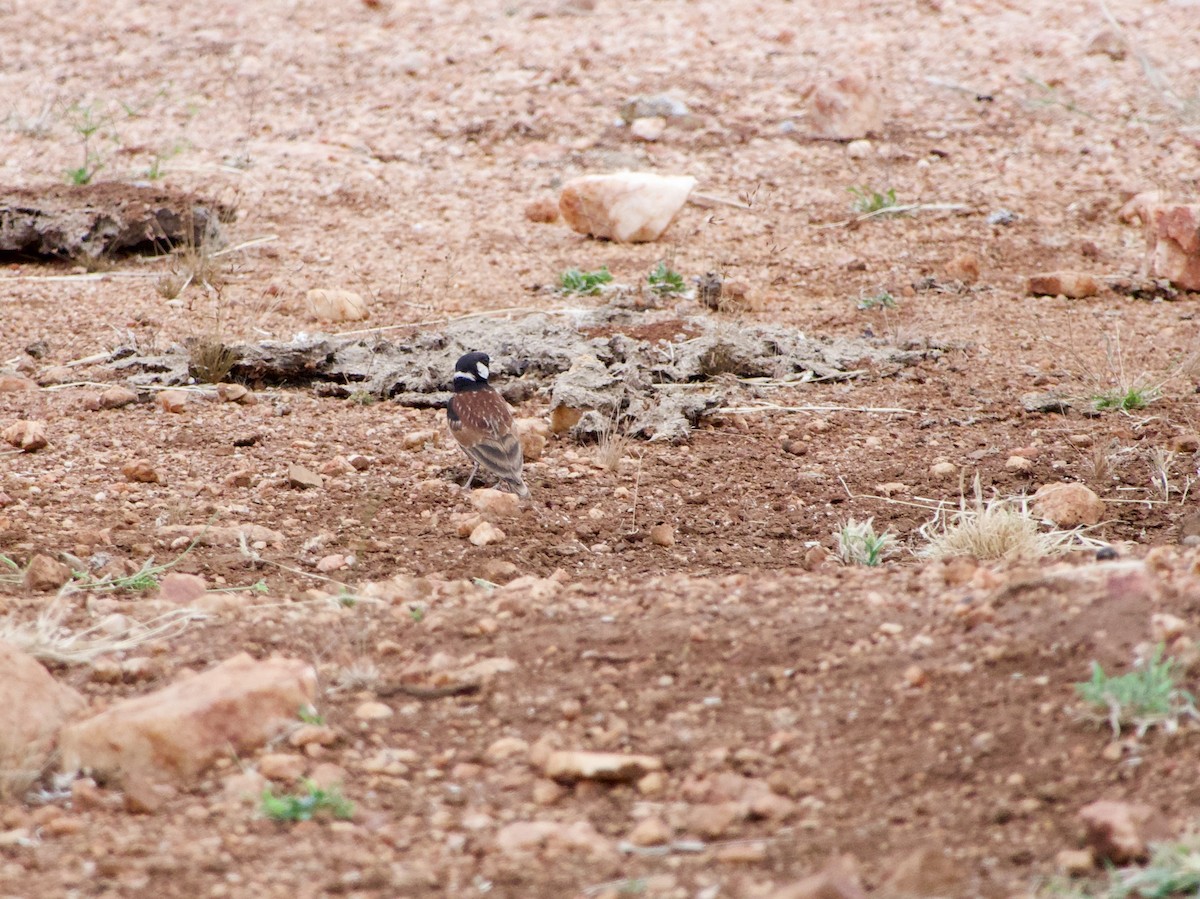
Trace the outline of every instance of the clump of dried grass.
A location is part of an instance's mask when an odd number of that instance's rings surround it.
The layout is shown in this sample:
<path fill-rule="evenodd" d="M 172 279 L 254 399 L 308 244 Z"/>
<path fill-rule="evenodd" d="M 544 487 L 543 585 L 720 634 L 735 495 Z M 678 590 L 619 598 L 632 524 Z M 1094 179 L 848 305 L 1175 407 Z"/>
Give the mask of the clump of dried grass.
<path fill-rule="evenodd" d="M 183 632 L 192 621 L 206 616 L 192 609 L 179 609 L 161 615 L 145 623 L 130 621 L 122 628 L 114 631 L 110 625 L 96 624 L 81 630 L 71 630 L 65 623 L 70 607 L 60 596 L 46 606 L 33 621 L 15 621 L 10 618 L 0 622 L 0 640 L 40 660 L 68 664 L 87 664 L 104 655 L 131 650 L 150 642 L 172 638 Z"/>
<path fill-rule="evenodd" d="M 618 471 L 621 461 L 629 454 L 630 444 L 630 438 L 622 432 L 617 421 L 613 419 L 606 423 L 593 450 L 593 460 L 602 468 L 610 472 Z"/>
<path fill-rule="evenodd" d="M 928 544 L 917 554 L 923 558 L 940 559 L 967 556 L 983 561 L 1026 561 L 1065 554 L 1073 551 L 1099 548 L 1106 544 L 1087 537 L 1081 529 L 1043 531 L 1028 509 L 1028 497 L 983 499 L 980 481 L 976 475 L 973 502 L 968 504 L 965 498 L 961 499 L 958 511 L 950 515 L 944 507 L 937 508 L 933 518 L 919 529 Z"/>

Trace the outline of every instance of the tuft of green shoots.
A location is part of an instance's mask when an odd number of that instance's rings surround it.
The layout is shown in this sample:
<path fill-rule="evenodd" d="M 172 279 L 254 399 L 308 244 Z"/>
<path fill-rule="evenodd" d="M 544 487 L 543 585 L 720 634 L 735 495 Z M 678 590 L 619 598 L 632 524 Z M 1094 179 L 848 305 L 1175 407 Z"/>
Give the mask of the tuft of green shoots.
<path fill-rule="evenodd" d="M 327 816 L 348 821 L 353 816 L 354 808 L 353 804 L 342 796 L 340 790 L 333 788 L 326 790 L 319 787 L 310 780 L 304 780 L 303 785 L 305 793 L 276 795 L 270 788 L 264 790 L 261 801 L 261 808 L 264 815 L 276 821 L 289 821 L 293 822 L 306 821 L 318 816 Z"/>
<path fill-rule="evenodd" d="M 572 268 L 565 271 L 559 277 L 559 292 L 565 295 L 595 295 L 600 293 L 601 285 L 612 282 L 613 278 L 606 265 L 595 272 L 584 272 L 577 268 Z"/>
<path fill-rule="evenodd" d="M 1193 695 L 1177 686 L 1175 680 L 1176 659 L 1163 659 L 1164 647 L 1159 643 L 1150 658 L 1136 670 L 1120 676 L 1108 676 L 1098 662 L 1093 662 L 1091 680 L 1074 685 L 1081 700 L 1093 708 L 1092 717 L 1109 723 L 1116 738 L 1125 727 L 1133 727 L 1139 738 L 1156 725 L 1170 733 L 1178 729 L 1180 717 L 1199 718 Z"/>
<path fill-rule="evenodd" d="M 873 526 L 873 517 L 861 522 L 851 518 L 835 533 L 838 555 L 844 563 L 869 566 L 876 566 L 894 550 L 897 541 L 890 530 L 878 535 Z"/>
<path fill-rule="evenodd" d="M 897 306 L 897 302 L 894 296 L 887 291 L 881 291 L 873 295 L 860 294 L 856 302 L 856 308 L 862 311 L 868 311 L 876 309 L 892 309 Z"/>
<path fill-rule="evenodd" d="M 682 275 L 668 266 L 665 261 L 660 261 L 657 265 L 647 276 L 647 281 L 651 290 L 663 296 L 680 295 L 687 289 Z"/>
<path fill-rule="evenodd" d="M 1144 408 L 1159 398 L 1161 392 L 1153 387 L 1130 386 L 1123 389 L 1116 389 L 1094 395 L 1091 399 L 1093 407 L 1096 411 L 1114 411 L 1129 412 Z"/>
<path fill-rule="evenodd" d="M 890 187 L 885 194 L 864 185 L 862 186 L 852 186 L 846 189 L 852 195 L 851 208 L 859 214 L 869 214 L 882 213 L 899 205 L 895 190 Z"/>
<path fill-rule="evenodd" d="M 306 724 L 315 725 L 325 725 L 325 718 L 319 714 L 313 706 L 306 705 L 299 708 L 297 715 L 300 721 Z"/>

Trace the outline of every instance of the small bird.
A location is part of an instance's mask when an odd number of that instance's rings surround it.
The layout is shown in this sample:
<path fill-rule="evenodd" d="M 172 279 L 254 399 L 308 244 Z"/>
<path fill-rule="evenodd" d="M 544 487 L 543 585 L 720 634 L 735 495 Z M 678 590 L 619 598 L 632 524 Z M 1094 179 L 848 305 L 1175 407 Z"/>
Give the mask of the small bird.
<path fill-rule="evenodd" d="M 468 490 L 480 466 L 497 477 L 502 484 L 523 498 L 530 496 L 522 476 L 523 456 L 510 407 L 504 399 L 489 383 L 490 356 L 481 352 L 471 352 L 460 357 L 456 363 L 453 381 L 454 394 L 447 405 L 447 416 L 451 433 L 475 464 L 464 488 Z"/>

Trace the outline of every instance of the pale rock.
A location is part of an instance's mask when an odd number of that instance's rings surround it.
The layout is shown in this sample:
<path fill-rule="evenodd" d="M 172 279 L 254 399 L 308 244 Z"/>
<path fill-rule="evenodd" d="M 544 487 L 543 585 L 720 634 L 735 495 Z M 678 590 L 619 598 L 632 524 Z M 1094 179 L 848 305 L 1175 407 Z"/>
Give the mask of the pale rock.
<path fill-rule="evenodd" d="M 927 846 L 913 851 L 896 864 L 880 888 L 880 894 L 891 899 L 957 899 L 967 894 L 967 875 L 962 865 L 954 861 L 941 849 Z"/>
<path fill-rule="evenodd" d="M 231 775 L 222 781 L 222 792 L 225 798 L 237 802 L 254 805 L 258 805 L 261 801 L 262 794 L 268 785 L 267 779 L 258 771 L 250 770 L 244 770 Z"/>
<path fill-rule="evenodd" d="M 99 409 L 110 410 L 120 408 L 137 402 L 138 396 L 133 390 L 122 386 L 114 386 L 103 391 L 99 396 L 97 405 Z"/>
<path fill-rule="evenodd" d="M 701 804 L 690 807 L 687 816 L 687 826 L 689 830 L 709 839 L 718 839 L 724 836 L 737 824 L 746 818 L 748 810 L 744 803 L 733 801 Z"/>
<path fill-rule="evenodd" d="M 629 782 L 636 781 L 652 771 L 660 771 L 663 767 L 662 760 L 652 756 L 602 752 L 559 750 L 550 753 L 542 766 L 544 775 L 553 780 L 566 783 L 582 780 L 592 780 L 606 782 Z"/>
<path fill-rule="evenodd" d="M 1104 27 L 1090 37 L 1085 47 L 1085 53 L 1092 55 L 1105 55 L 1116 62 L 1125 58 L 1127 51 L 1126 41 L 1118 31 L 1112 28 Z"/>
<path fill-rule="evenodd" d="M 31 558 L 23 574 L 22 582 L 25 590 L 32 592 L 50 592 L 56 590 L 71 579 L 71 569 L 65 564 L 54 559 L 47 555 L 38 553 Z"/>
<path fill-rule="evenodd" d="M 933 464 L 930 468 L 930 475 L 937 480 L 949 480 L 958 476 L 959 470 L 958 466 L 952 462 L 948 461 L 941 461 Z"/>
<path fill-rule="evenodd" d="M 368 319 L 370 314 L 367 302 L 361 295 L 353 291 L 336 289 L 317 289 L 309 289 L 305 296 L 306 312 L 311 319 L 334 322 L 350 322 Z"/>
<path fill-rule="evenodd" d="M 258 771 L 265 777 L 272 780 L 295 781 L 303 776 L 307 763 L 305 757 L 292 753 L 268 753 L 259 758 Z"/>
<path fill-rule="evenodd" d="M 556 222 L 559 218 L 559 207 L 556 199 L 544 197 L 540 197 L 528 202 L 524 208 L 524 215 L 527 220 L 535 223 L 548 224 Z"/>
<path fill-rule="evenodd" d="M 834 856 L 821 871 L 793 884 L 784 887 L 769 894 L 768 899 L 868 899 L 867 894 L 863 888 L 857 862 L 853 855 Z"/>
<path fill-rule="evenodd" d="M 1170 643 L 1183 635 L 1187 629 L 1187 623 L 1182 619 L 1170 613 L 1154 613 L 1151 617 L 1151 632 L 1154 642 Z"/>
<path fill-rule="evenodd" d="M 1023 474 L 1031 472 L 1034 468 L 1034 463 L 1029 459 L 1023 456 L 1013 455 L 1006 460 L 1005 469 L 1010 472 Z"/>
<path fill-rule="evenodd" d="M 193 574 L 176 572 L 169 572 L 160 581 L 158 591 L 158 598 L 168 602 L 180 605 L 191 604 L 206 594 L 208 588 L 205 579 L 201 576 Z"/>
<path fill-rule="evenodd" d="M 470 500 L 475 509 L 482 513 L 499 518 L 512 517 L 520 512 L 521 504 L 520 499 L 516 494 L 491 488 L 480 488 L 471 491 Z"/>
<path fill-rule="evenodd" d="M 469 536 L 469 542 L 475 546 L 480 547 L 503 541 L 506 536 L 505 532 L 486 521 L 481 521 L 471 530 Z"/>
<path fill-rule="evenodd" d="M 1083 849 L 1062 849 L 1055 855 L 1055 868 L 1058 873 L 1068 877 L 1081 877 L 1086 876 L 1094 870 L 1095 864 L 1095 859 L 1091 850 L 1087 848 Z"/>
<path fill-rule="evenodd" d="M 672 835 L 671 829 L 661 818 L 651 817 L 642 820 L 630 830 L 627 836 L 627 841 L 636 846 L 645 847 L 662 845 L 670 842 Z"/>
<path fill-rule="evenodd" d="M 328 747 L 336 743 L 338 738 L 337 732 L 331 726 L 314 724 L 303 724 L 295 729 L 288 737 L 288 742 L 292 747 L 301 748 L 311 745 L 316 745 Z"/>
<path fill-rule="evenodd" d="M 1148 841 L 1168 838 L 1169 830 L 1161 814 L 1147 804 L 1118 801 L 1100 800 L 1083 807 L 1078 814 L 1087 829 L 1087 841 L 1098 860 L 1120 865 L 1144 860 L 1148 855 Z"/>
<path fill-rule="evenodd" d="M 567 794 L 567 789 L 553 781 L 540 778 L 534 782 L 532 790 L 532 798 L 535 804 L 546 807 L 554 804 Z"/>
<path fill-rule="evenodd" d="M 33 381 L 27 378 L 13 375 L 0 375 L 0 394 L 7 393 L 20 392 L 36 389 L 38 385 Z"/>
<path fill-rule="evenodd" d="M 0 434 L 0 439 L 14 447 L 26 452 L 33 452 L 44 448 L 49 444 L 46 435 L 46 422 L 38 420 L 21 420 L 4 429 Z"/>
<path fill-rule="evenodd" d="M 1055 483 L 1042 485 L 1033 496 L 1032 513 L 1042 519 L 1049 520 L 1062 528 L 1072 528 L 1080 525 L 1093 526 L 1103 519 L 1106 504 L 1091 490 L 1082 484 L 1074 483 Z"/>
<path fill-rule="evenodd" d="M 671 525 L 663 523 L 651 527 L 649 534 L 650 541 L 655 545 L 667 548 L 673 547 L 676 543 L 675 531 Z"/>
<path fill-rule="evenodd" d="M 422 429 L 405 433 L 401 438 L 401 446 L 406 450 L 414 450 L 422 448 L 427 444 L 431 444 L 435 445 L 439 442 L 440 432 L 432 429 Z"/>
<path fill-rule="evenodd" d="M 4 743 L 0 762 L 0 795 L 11 797 L 20 795 L 39 777 L 49 761 L 55 736 L 66 721 L 80 713 L 87 706 L 84 698 L 72 688 L 55 680 L 39 662 L 8 643 L 0 642 L 0 742 Z"/>
<path fill-rule="evenodd" d="M 344 554 L 336 553 L 327 555 L 318 560 L 315 567 L 319 572 L 327 574 L 347 568 L 349 563 L 348 557 Z"/>
<path fill-rule="evenodd" d="M 230 402 L 245 405 L 254 405 L 257 401 L 255 395 L 244 385 L 234 382 L 223 382 L 216 385 L 218 398 L 223 402 Z"/>
<path fill-rule="evenodd" d="M 1188 291 L 1200 291 L 1200 204 L 1153 203 L 1145 206 L 1141 213 L 1147 249 L 1143 269 L 1148 276 L 1166 278 L 1175 286 Z"/>
<path fill-rule="evenodd" d="M 637 780 L 636 787 L 639 794 L 649 797 L 660 796 L 665 792 L 667 784 L 667 779 L 665 773 L 661 771 L 652 771 Z"/>
<path fill-rule="evenodd" d="M 344 457 L 339 455 L 322 463 L 319 470 L 322 475 L 333 477 L 340 475 L 356 474 L 358 470 Z"/>
<path fill-rule="evenodd" d="M 323 477 L 300 464 L 292 463 L 288 469 L 288 480 L 289 486 L 299 489 L 321 488 L 325 482 Z"/>
<path fill-rule="evenodd" d="M 691 111 L 685 102 L 675 97 L 665 94 L 634 97 L 624 103 L 620 110 L 620 115 L 625 124 L 631 124 L 637 120 L 649 118 L 676 119 L 683 119 L 691 116 Z"/>
<path fill-rule="evenodd" d="M 534 851 L 542 846 L 549 837 L 559 829 L 559 824 L 551 821 L 516 821 L 505 826 L 496 834 L 496 847 L 503 854 L 510 855 Z"/>
<path fill-rule="evenodd" d="M 846 145 L 846 155 L 852 159 L 865 159 L 872 155 L 874 148 L 872 142 L 866 139 L 861 138 L 852 140 Z"/>
<path fill-rule="evenodd" d="M 523 458 L 527 462 L 536 462 L 540 460 L 547 444 L 550 433 L 550 425 L 546 420 L 539 418 L 526 417 L 516 419 L 515 424 L 522 449 Z"/>
<path fill-rule="evenodd" d="M 884 123 L 883 106 L 878 88 L 863 76 L 852 74 L 814 86 L 808 98 L 808 115 L 809 131 L 813 136 L 835 140 L 849 140 L 860 139 L 880 130 Z"/>
<path fill-rule="evenodd" d="M 148 460 L 140 459 L 125 463 L 122 467 L 122 474 L 129 481 L 137 483 L 162 483 L 162 479 L 159 473 Z"/>
<path fill-rule="evenodd" d="M 560 193 L 559 205 L 563 218 L 572 229 L 579 233 L 620 242 L 642 242 L 655 240 L 660 237 L 686 202 L 697 180 L 690 176 L 667 176 L 637 172 L 620 172 L 612 174 L 580 176 L 568 182 Z"/>
<path fill-rule="evenodd" d="M 492 762 L 503 761 L 518 756 L 526 756 L 529 751 L 529 743 L 523 739 L 509 736 L 499 738 L 490 745 L 485 752 L 485 757 Z"/>
<path fill-rule="evenodd" d="M 661 138 L 667 126 L 667 120 L 659 115 L 634 119 L 629 125 L 630 135 L 636 139 L 648 142 L 653 142 Z"/>
<path fill-rule="evenodd" d="M 160 392 L 157 396 L 157 400 L 160 407 L 163 411 L 173 414 L 180 414 L 186 411 L 186 407 L 188 402 L 188 392 L 176 389 L 168 389 Z"/>
<path fill-rule="evenodd" d="M 357 706 L 354 711 L 354 716 L 361 720 L 379 720 L 393 716 L 393 709 L 389 706 L 381 702 L 375 701 L 366 701 Z"/>
<path fill-rule="evenodd" d="M 1029 276 L 1026 291 L 1031 295 L 1063 296 L 1078 299 L 1097 295 L 1100 290 L 1099 282 L 1091 275 L 1075 272 L 1063 271 L 1061 272 L 1046 273 Z"/>
<path fill-rule="evenodd" d="M 345 784 L 347 777 L 346 771 L 340 766 L 331 762 L 322 762 L 314 767 L 308 778 L 313 783 L 319 788 L 324 790 L 339 789 Z"/>
<path fill-rule="evenodd" d="M 296 710 L 311 703 L 316 691 L 316 673 L 310 665 L 300 660 L 275 657 L 259 662 L 243 652 L 205 672 L 186 677 L 152 693 L 114 703 L 99 714 L 64 729 L 59 739 L 63 771 L 87 769 L 112 780 L 140 782 L 187 781 L 231 751 L 246 752 L 266 743 L 295 720 Z"/>

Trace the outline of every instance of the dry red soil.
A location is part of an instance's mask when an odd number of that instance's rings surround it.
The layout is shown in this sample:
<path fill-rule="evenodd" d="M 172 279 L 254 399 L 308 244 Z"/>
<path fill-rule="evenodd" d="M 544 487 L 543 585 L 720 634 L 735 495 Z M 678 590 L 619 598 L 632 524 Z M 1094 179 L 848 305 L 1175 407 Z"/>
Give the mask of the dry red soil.
<path fill-rule="evenodd" d="M 0 807 L 2 830 L 67 819 L 29 845 L 0 844 L 2 896 L 560 896 L 763 897 L 819 868 L 832 853 L 853 853 L 871 893 L 917 848 L 945 850 L 960 896 L 1027 896 L 1080 839 L 1079 806 L 1103 797 L 1147 801 L 1182 828 L 1200 801 L 1192 737 L 1154 734 L 1113 751 L 1110 731 L 1078 719 L 1074 688 L 1094 659 L 1124 671 L 1161 610 L 1195 624 L 1200 608 L 1196 550 L 1180 544 L 1195 504 L 1196 459 L 1186 449 L 1169 457 L 1169 492 L 1154 486 L 1155 464 L 1176 438 L 1200 431 L 1196 396 L 1197 298 L 1138 299 L 1111 286 L 1141 267 L 1143 234 L 1117 214 L 1134 192 L 1156 188 L 1186 202 L 1199 180 L 1195 3 L 1113 1 L 1124 42 L 1110 54 L 1089 52 L 1089 40 L 1110 25 L 1093 2 L 721 2 L 704 0 L 185 4 L 0 2 L 0 181 L 11 188 L 58 184 L 87 157 L 102 179 L 130 185 L 153 174 L 237 210 L 210 282 L 163 297 L 170 259 L 117 258 L 98 271 L 10 256 L 0 272 L 0 368 L 46 385 L 0 395 L 0 421 L 45 420 L 49 447 L 0 456 L 0 553 L 22 565 L 36 553 L 104 556 L 111 572 L 180 556 L 179 526 L 257 524 L 279 534 L 256 549 L 204 540 L 173 566 L 221 588 L 265 583 L 267 593 L 241 592 L 178 635 L 115 658 L 146 657 L 137 677 L 108 683 L 85 665 L 52 668 L 97 705 L 147 692 L 241 651 L 311 659 L 322 680 L 317 709 L 340 737 L 318 760 L 342 767 L 353 821 L 278 824 L 222 790 L 222 780 L 256 758 L 231 759 L 147 815 L 126 812 L 115 787 L 89 806 L 51 795 L 52 813 L 20 796 Z M 776 322 L 815 334 L 954 347 L 898 373 L 750 393 L 780 409 L 707 417 L 684 445 L 634 441 L 613 469 L 596 464 L 592 447 L 558 435 L 526 470 L 533 497 L 496 543 L 476 548 L 455 530 L 468 464 L 444 429 L 444 412 L 258 385 L 253 406 L 193 397 L 182 414 L 166 414 L 150 392 L 126 408 L 92 412 L 90 400 L 122 379 L 103 363 L 46 371 L 126 345 L 148 352 L 195 338 L 253 341 L 372 327 L 395 341 L 468 313 L 603 303 L 539 290 L 568 268 L 607 268 L 633 286 L 662 258 L 689 278 L 714 270 L 748 286 L 750 309 L 719 313 L 732 323 Z M 1084 551 L 1057 562 L 949 564 L 918 558 L 935 504 L 955 508 L 977 474 L 985 496 L 1018 496 L 1051 481 L 1083 482 L 1107 501 L 1105 520 L 1088 534 L 1142 565 L 1133 579 Z M 657 244 L 596 242 L 524 214 L 573 175 L 623 168 L 695 175 L 702 193 L 748 205 L 687 206 Z M 500 740 L 658 755 L 667 767 L 661 784 L 558 787 L 541 778 L 525 753 L 488 752 Z M 883 95 L 887 120 L 864 153 L 805 136 L 807 88 L 847 72 L 863 73 Z M 516 663 L 472 695 L 426 698 L 384 694 L 414 671 L 490 657 Z M 696 120 L 649 143 L 633 139 L 617 114 L 630 97 L 664 92 L 685 100 Z M 873 570 L 818 558 L 848 517 L 897 534 L 898 552 Z M 165 610 L 153 593 L 72 594 L 67 626 L 81 630 L 117 612 L 143 621 Z M 306 319 L 304 293 L 315 287 L 355 290 L 370 301 L 370 321 L 330 326 Z M 912 203 L 961 205 L 847 225 L 852 187 L 866 185 Z M 1100 295 L 1080 300 L 1026 295 L 1030 274 L 1079 270 L 1101 279 Z M 522 820 L 591 827 L 582 846 L 557 838 L 522 854 L 497 837 Z M 1092 414 L 1088 397 L 1132 384 L 1157 388 L 1146 409 Z M 288 486 L 289 464 L 314 469 L 356 453 L 369 463 L 306 491 Z M 663 820 L 678 846 L 649 854 L 621 844 L 644 818 Z M 0 609 L 7 621 L 29 621 L 51 600 L 5 584 Z M 781 802 L 726 822 L 710 810 L 765 785 Z M 1021 395 L 1054 390 L 1078 400 L 1064 415 L 1025 411 Z M 377 697 L 395 708 L 391 718 L 360 721 L 354 710 Z M 143 458 L 162 482 L 129 482 L 121 466 Z M 548 398 L 534 395 L 516 413 L 548 418 Z M 896 305 L 861 311 L 856 301 L 886 290 Z M 647 539 L 659 523 L 675 528 L 670 548 Z M 958 465 L 962 478 L 934 479 L 938 461 Z M 404 438 L 424 429 L 440 435 L 409 449 Z M 83 147 L 86 110 L 103 124 Z M 316 563 L 336 554 L 348 564 L 319 573 Z M 384 772 L 374 762 L 387 749 L 401 762 Z M 1033 467 L 1005 468 L 1017 449 Z"/>

